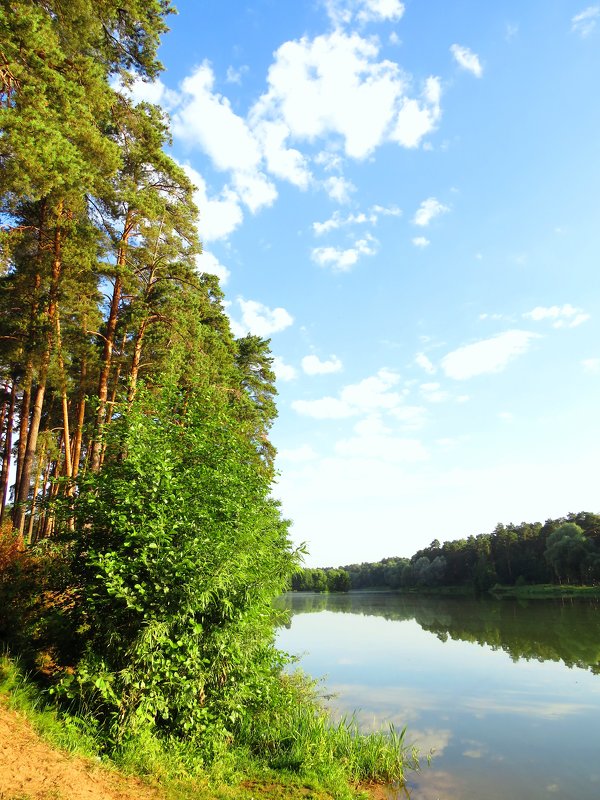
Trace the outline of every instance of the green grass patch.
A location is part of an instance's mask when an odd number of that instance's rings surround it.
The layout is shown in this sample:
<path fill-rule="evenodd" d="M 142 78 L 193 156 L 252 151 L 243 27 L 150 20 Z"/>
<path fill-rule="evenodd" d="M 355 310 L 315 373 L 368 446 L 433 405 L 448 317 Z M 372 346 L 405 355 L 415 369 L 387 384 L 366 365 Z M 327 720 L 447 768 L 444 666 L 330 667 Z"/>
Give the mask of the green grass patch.
<path fill-rule="evenodd" d="M 143 729 L 118 744 L 111 745 L 92 717 L 56 706 L 53 698 L 20 671 L 12 659 L 0 656 L 0 695 L 7 706 L 22 713 L 41 737 L 57 748 L 85 757 L 100 758 L 107 767 L 141 778 L 161 791 L 166 800 L 336 800 L 352 800 L 370 795 L 364 787 L 370 784 L 402 784 L 407 770 L 418 769 L 417 754 L 404 743 L 404 732 L 394 728 L 364 736 L 354 720 L 344 718 L 334 725 L 316 700 L 314 684 L 301 674 L 283 678 L 275 712 L 264 716 L 249 714 L 246 724 L 239 730 L 233 743 L 224 743 L 220 750 L 213 749 L 214 756 L 209 764 L 193 742 L 172 738 L 159 739 L 150 729 Z"/>

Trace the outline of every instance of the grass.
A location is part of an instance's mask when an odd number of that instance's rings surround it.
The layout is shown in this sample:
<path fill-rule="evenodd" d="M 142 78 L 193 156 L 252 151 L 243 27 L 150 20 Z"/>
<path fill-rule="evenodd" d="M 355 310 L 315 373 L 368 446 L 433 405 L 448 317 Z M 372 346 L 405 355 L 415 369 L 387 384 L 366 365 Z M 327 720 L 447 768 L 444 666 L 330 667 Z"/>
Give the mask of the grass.
<path fill-rule="evenodd" d="M 8 656 L 0 657 L 0 694 L 8 706 L 23 713 L 41 737 L 57 748 L 82 756 L 102 759 L 103 764 L 124 774 L 141 777 L 159 790 L 166 800 L 353 800 L 359 797 L 369 797 L 369 784 L 403 784 L 406 769 L 418 769 L 417 753 L 406 747 L 403 732 L 390 727 L 389 731 L 362 735 L 354 719 L 344 719 L 333 725 L 326 713 L 315 701 L 313 685 L 300 675 L 283 680 L 281 711 L 263 718 L 250 715 L 246 728 L 241 730 L 236 746 L 223 747 L 210 766 L 203 763 L 192 743 L 175 740 L 160 740 L 149 731 L 143 731 L 108 752 L 107 743 L 93 718 L 59 710 L 36 684 L 24 676 Z"/>

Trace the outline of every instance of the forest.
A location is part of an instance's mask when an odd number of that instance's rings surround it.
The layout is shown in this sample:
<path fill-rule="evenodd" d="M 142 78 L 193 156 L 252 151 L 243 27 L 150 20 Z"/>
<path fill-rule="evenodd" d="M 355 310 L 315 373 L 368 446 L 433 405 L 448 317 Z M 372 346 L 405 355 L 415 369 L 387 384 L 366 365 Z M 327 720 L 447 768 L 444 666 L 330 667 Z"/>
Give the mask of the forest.
<path fill-rule="evenodd" d="M 493 532 L 441 543 L 436 539 L 427 547 L 418 551 L 410 558 L 390 557 L 378 562 L 346 565 L 335 570 L 323 569 L 306 569 L 292 576 L 291 587 L 297 591 L 343 591 L 376 587 L 394 589 L 408 588 L 469 587 L 478 592 L 487 591 L 496 585 L 506 586 L 540 584 L 596 585 L 600 580 L 600 516 L 587 511 L 544 522 L 497 525 Z"/>
<path fill-rule="evenodd" d="M 145 770 L 163 752 L 172 771 L 192 774 L 216 764 L 259 764 L 261 768 L 305 770 L 327 782 L 351 781 L 401 778 L 406 755 L 399 739 L 359 737 L 350 723 L 331 729 L 309 683 L 282 673 L 288 658 L 273 646 L 278 616 L 271 602 L 288 584 L 300 561 L 271 490 L 275 452 L 268 433 L 276 414 L 274 375 L 268 341 L 252 335 L 233 337 L 217 278 L 203 272 L 193 187 L 181 166 L 168 155 L 169 120 L 158 106 L 133 102 L 127 90 L 134 80 L 152 81 L 161 71 L 156 52 L 173 8 L 168 0 L 130 0 L 126 7 L 112 0 L 13 0 L 0 3 L 0 430 L 1 438 L 0 643 L 56 710 L 94 736 L 99 751 L 116 758 L 135 751 Z M 371 763 L 361 755 L 365 740 L 386 757 Z M 343 761 L 340 748 L 354 756 Z"/>

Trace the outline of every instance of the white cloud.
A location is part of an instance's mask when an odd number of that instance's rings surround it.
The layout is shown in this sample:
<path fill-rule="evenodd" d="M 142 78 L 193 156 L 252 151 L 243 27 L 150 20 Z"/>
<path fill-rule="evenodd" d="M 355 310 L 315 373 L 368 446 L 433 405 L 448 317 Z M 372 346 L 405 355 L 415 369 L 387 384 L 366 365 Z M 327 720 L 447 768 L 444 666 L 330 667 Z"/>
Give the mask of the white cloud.
<path fill-rule="evenodd" d="M 338 398 L 327 397 L 310 401 L 299 400 L 292 403 L 294 410 L 303 415 L 321 419 L 328 419 L 342 418 L 372 413 L 381 410 L 388 410 L 395 409 L 402 401 L 402 394 L 392 390 L 399 382 L 400 376 L 396 373 L 386 369 L 381 369 L 374 375 L 362 380 L 358 383 L 345 386 L 340 392 Z"/>
<path fill-rule="evenodd" d="M 498 413 L 498 417 L 502 420 L 506 422 L 511 422 L 515 419 L 513 413 L 507 411 L 503 411 Z"/>
<path fill-rule="evenodd" d="M 254 132 L 261 145 L 268 171 L 275 176 L 285 180 L 302 189 L 306 189 L 311 181 L 312 176 L 308 166 L 306 157 L 297 149 L 286 147 L 286 141 L 290 134 L 290 130 L 286 124 L 280 121 L 261 120 L 254 128 Z"/>
<path fill-rule="evenodd" d="M 428 457 L 428 452 L 419 440 L 399 437 L 386 433 L 382 434 L 361 435 L 338 441 L 335 446 L 336 454 L 347 458 L 375 460 L 381 462 L 402 463 L 407 462 L 411 463 L 425 461 Z"/>
<path fill-rule="evenodd" d="M 179 102 L 179 97 L 178 93 L 167 88 L 163 82 L 159 79 L 152 81 L 145 81 L 137 77 L 130 86 L 126 87 L 119 85 L 118 89 L 131 98 L 134 103 L 146 102 L 155 105 L 159 105 L 168 110 L 174 107 Z"/>
<path fill-rule="evenodd" d="M 193 145 L 199 144 L 211 159 L 217 169 L 237 171 L 254 171 L 260 163 L 260 152 L 257 143 L 245 121 L 232 110 L 229 100 L 221 95 L 213 92 L 215 77 L 211 66 L 206 61 L 189 76 L 185 78 L 182 84 L 182 90 L 185 96 L 183 105 L 173 117 L 173 128 L 176 135 Z"/>
<path fill-rule="evenodd" d="M 321 267 L 330 267 L 335 272 L 347 272 L 356 264 L 361 256 L 370 256 L 376 253 L 377 242 L 369 233 L 364 238 L 357 240 L 351 248 L 342 249 L 330 246 L 324 247 L 314 248 L 311 253 L 311 259 Z"/>
<path fill-rule="evenodd" d="M 178 109 L 173 116 L 173 132 L 191 146 L 198 146 L 207 154 L 217 169 L 230 173 L 233 186 L 239 198 L 253 213 L 273 203 L 277 196 L 276 188 L 261 170 L 263 156 L 259 139 L 255 135 L 245 120 L 234 112 L 228 99 L 220 94 L 213 91 L 215 80 L 214 71 L 206 61 L 182 82 L 182 99 Z"/>
<path fill-rule="evenodd" d="M 420 385 L 420 391 L 423 398 L 426 402 L 435 403 L 440 403 L 446 401 L 449 396 L 447 392 L 441 389 L 440 383 L 433 382 L 431 383 L 425 383 Z"/>
<path fill-rule="evenodd" d="M 309 375 L 329 374 L 341 371 L 343 366 L 341 360 L 334 355 L 328 360 L 322 361 L 315 355 L 307 355 L 302 360 L 302 368 L 305 373 Z"/>
<path fill-rule="evenodd" d="M 238 171 L 233 174 L 233 180 L 235 188 L 239 197 L 248 207 L 252 213 L 256 213 L 260 208 L 271 206 L 277 198 L 277 191 L 274 184 L 269 180 L 262 173 L 257 171 L 251 172 Z"/>
<path fill-rule="evenodd" d="M 537 334 L 528 331 L 516 330 L 511 330 L 469 345 L 463 346 L 447 354 L 442 360 L 442 368 L 448 377 L 458 380 L 463 380 L 477 375 L 501 372 L 514 358 L 528 351 L 533 339 L 538 338 Z"/>
<path fill-rule="evenodd" d="M 198 271 L 218 276 L 221 285 L 225 285 L 230 277 L 230 270 L 220 262 L 214 254 L 206 250 L 196 257 L 196 267 Z"/>
<path fill-rule="evenodd" d="M 366 23 L 370 22 L 397 21 L 401 18 L 404 12 L 404 4 L 398 0 L 325 0 L 325 4 L 328 15 L 335 25 L 349 24 L 355 21 Z"/>
<path fill-rule="evenodd" d="M 589 319 L 591 315 L 578 308 L 574 307 L 568 303 L 562 306 L 557 306 L 545 307 L 539 306 L 523 314 L 523 317 L 534 321 L 553 320 L 553 327 L 558 328 L 568 327 L 571 328 L 579 326 Z"/>
<path fill-rule="evenodd" d="M 339 170 L 344 162 L 339 154 L 340 153 L 330 150 L 325 150 L 318 153 L 314 158 L 315 163 L 319 164 L 327 171 Z"/>
<path fill-rule="evenodd" d="M 274 333 L 281 332 L 293 324 L 293 318 L 286 309 L 279 307 L 272 309 L 257 301 L 238 298 L 237 302 L 242 314 L 241 322 L 233 321 L 232 328 L 237 336 L 242 336 L 248 333 L 262 337 L 267 337 Z"/>
<path fill-rule="evenodd" d="M 435 77 L 429 77 L 426 81 L 420 100 L 404 98 L 399 112 L 396 119 L 396 123 L 390 138 L 406 148 L 417 148 L 421 141 L 426 135 L 434 130 L 441 116 L 440 100 L 441 96 L 441 85 L 439 79 Z"/>
<path fill-rule="evenodd" d="M 415 363 L 419 366 L 426 372 L 431 375 L 435 373 L 436 371 L 435 367 L 428 357 L 422 352 L 416 355 L 415 359 Z"/>
<path fill-rule="evenodd" d="M 390 410 L 390 414 L 399 422 L 404 429 L 409 430 L 417 430 L 422 428 L 426 424 L 427 418 L 427 409 L 422 406 L 406 405 L 402 404 Z"/>
<path fill-rule="evenodd" d="M 293 449 L 285 449 L 279 450 L 277 455 L 279 459 L 294 463 L 299 463 L 311 461 L 317 458 L 319 456 L 310 445 L 305 444 Z"/>
<path fill-rule="evenodd" d="M 419 208 L 416 212 L 413 219 L 413 223 L 418 226 L 424 227 L 428 226 L 433 219 L 449 211 L 448 207 L 444 205 L 434 197 L 429 197 L 421 203 Z"/>
<path fill-rule="evenodd" d="M 209 197 L 207 185 L 202 175 L 189 165 L 184 165 L 183 168 L 195 187 L 194 200 L 199 210 L 199 220 L 198 225 L 200 236 L 203 242 L 214 241 L 227 238 L 242 222 L 244 217 L 237 194 L 226 186 L 217 197 Z"/>
<path fill-rule="evenodd" d="M 574 16 L 571 21 L 571 30 L 584 38 L 590 35 L 595 28 L 600 17 L 600 6 L 598 5 L 588 7 Z"/>
<path fill-rule="evenodd" d="M 385 141 L 392 140 L 406 147 L 417 147 L 422 138 L 434 128 L 440 116 L 440 83 L 436 77 L 429 77 L 418 100 L 407 95 L 409 82 L 399 65 L 389 60 L 378 61 L 380 47 L 377 40 L 337 29 L 325 35 L 286 42 L 275 52 L 275 59 L 268 72 L 268 90 L 256 103 L 251 114 L 252 119 L 269 119 L 284 122 L 294 139 L 312 142 L 319 138 L 340 136 L 346 156 L 357 159 L 364 159 Z"/>
<path fill-rule="evenodd" d="M 478 78 L 482 78 L 483 70 L 478 56 L 468 48 L 457 44 L 453 44 L 450 49 L 453 56 L 459 66 L 472 74 Z"/>
<path fill-rule="evenodd" d="M 337 398 L 329 397 L 326 397 L 315 400 L 299 400 L 293 401 L 291 405 L 294 410 L 301 415 L 310 417 L 316 419 L 341 419 L 353 416 L 357 413 L 344 402 Z"/>
<path fill-rule="evenodd" d="M 273 369 L 278 381 L 291 381 L 297 377 L 297 371 L 293 366 L 286 363 L 283 358 L 275 356 L 273 359 Z"/>
<path fill-rule="evenodd" d="M 329 219 L 323 222 L 315 222 L 311 225 L 316 236 L 320 236 L 343 227 L 365 224 L 377 225 L 380 216 L 400 216 L 402 213 L 400 209 L 396 207 L 385 207 L 378 205 L 374 205 L 367 213 L 363 212 L 349 214 L 345 217 L 341 215 L 339 211 L 335 211 Z"/>
<path fill-rule="evenodd" d="M 415 237 L 412 240 L 413 245 L 420 248 L 425 248 L 429 246 L 430 242 L 427 238 L 423 236 Z"/>
<path fill-rule="evenodd" d="M 330 198 L 341 204 L 349 203 L 351 193 L 357 190 L 352 182 L 341 176 L 332 176 L 324 181 L 324 186 Z"/>
<path fill-rule="evenodd" d="M 581 364 L 584 370 L 584 371 L 590 374 L 600 374 L 600 358 L 594 358 L 582 359 Z"/>
<path fill-rule="evenodd" d="M 230 65 L 227 69 L 226 74 L 226 82 L 236 84 L 241 84 L 243 76 L 249 71 L 249 67 L 247 65 L 243 65 L 238 68 L 237 69 Z"/>

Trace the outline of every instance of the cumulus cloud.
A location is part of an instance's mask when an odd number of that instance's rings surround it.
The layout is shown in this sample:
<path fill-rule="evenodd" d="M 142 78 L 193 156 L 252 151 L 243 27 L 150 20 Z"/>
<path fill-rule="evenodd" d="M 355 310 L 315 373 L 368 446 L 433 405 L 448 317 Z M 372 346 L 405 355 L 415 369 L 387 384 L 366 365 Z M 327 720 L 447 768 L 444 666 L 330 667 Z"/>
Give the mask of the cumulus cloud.
<path fill-rule="evenodd" d="M 423 398 L 426 402 L 433 403 L 440 403 L 446 401 L 449 396 L 447 392 L 441 389 L 441 385 L 435 381 L 430 383 L 423 383 L 420 387 L 420 391 Z"/>
<path fill-rule="evenodd" d="M 430 360 L 425 354 L 421 352 L 415 356 L 415 363 L 419 366 L 426 372 L 431 375 L 436 372 L 436 368 Z"/>
<path fill-rule="evenodd" d="M 331 199 L 341 204 L 345 204 L 350 201 L 350 197 L 352 192 L 356 191 L 356 188 L 352 182 L 341 176 L 332 176 L 324 181 L 323 184 L 328 195 Z"/>
<path fill-rule="evenodd" d="M 297 400 L 292 402 L 292 408 L 301 415 L 310 417 L 316 419 L 342 419 L 354 416 L 357 412 L 338 398 L 328 397 L 312 400 Z"/>
<path fill-rule="evenodd" d="M 242 223 L 244 216 L 238 196 L 227 186 L 216 196 L 209 196 L 208 187 L 202 175 L 189 165 L 183 165 L 183 169 L 195 187 L 194 200 L 199 210 L 198 229 L 203 242 L 207 242 L 225 239 Z"/>
<path fill-rule="evenodd" d="M 400 377 L 397 373 L 386 369 L 381 369 L 373 376 L 366 378 L 358 383 L 345 386 L 340 392 L 338 398 L 326 397 L 315 400 L 297 400 L 292 403 L 292 408 L 302 415 L 320 419 L 338 419 L 371 413 L 381 410 L 392 410 L 402 403 L 402 395 L 393 389 L 399 383 Z"/>
<path fill-rule="evenodd" d="M 386 140 L 395 141 L 406 147 L 416 147 L 425 135 L 434 129 L 440 116 L 440 81 L 434 77 L 427 78 L 419 98 L 409 97 L 409 80 L 397 64 L 389 60 L 378 60 L 380 47 L 376 40 L 337 29 L 332 32 L 312 38 L 288 41 L 279 47 L 268 73 L 268 91 L 259 98 L 252 111 L 252 119 L 267 119 L 280 121 L 286 125 L 295 141 L 313 142 L 319 138 L 339 137 L 346 156 L 357 159 L 364 159 Z"/>
<path fill-rule="evenodd" d="M 428 226 L 433 219 L 449 211 L 448 207 L 444 205 L 434 197 L 430 197 L 423 201 L 414 216 L 413 223 L 418 226 L 423 227 Z"/>
<path fill-rule="evenodd" d="M 212 253 L 208 251 L 202 251 L 204 252 L 196 257 L 196 267 L 199 272 L 203 272 L 209 274 L 216 275 L 222 286 L 226 284 L 230 276 L 230 270 L 220 262 L 218 258 Z"/>
<path fill-rule="evenodd" d="M 253 130 L 261 145 L 268 171 L 273 175 L 289 182 L 301 189 L 306 189 L 312 180 L 312 176 L 305 156 L 298 149 L 286 147 L 286 141 L 290 134 L 290 130 L 286 124 L 280 121 L 261 120 Z"/>
<path fill-rule="evenodd" d="M 496 336 L 463 346 L 447 354 L 442 360 L 441 364 L 444 371 L 447 376 L 456 380 L 464 380 L 482 374 L 487 374 L 501 372 L 513 360 L 518 356 L 528 351 L 532 342 L 538 335 L 529 331 L 517 330 L 509 330 Z"/>
<path fill-rule="evenodd" d="M 200 147 L 210 158 L 215 167 L 230 174 L 231 185 L 238 198 L 254 213 L 263 207 L 271 205 L 277 197 L 277 189 L 262 170 L 264 141 L 250 127 L 247 121 L 234 112 L 228 99 L 214 90 L 215 76 L 210 64 L 205 61 L 190 75 L 181 84 L 182 98 L 177 111 L 173 116 L 173 132 L 191 147 Z"/>
<path fill-rule="evenodd" d="M 230 65 L 227 69 L 226 74 L 226 82 L 234 84 L 241 84 L 243 76 L 249 71 L 249 67 L 247 65 L 243 65 L 238 68 L 237 69 Z"/>
<path fill-rule="evenodd" d="M 180 99 L 178 93 L 166 87 L 164 83 L 159 79 L 152 81 L 145 81 L 140 78 L 136 78 L 131 85 L 124 87 L 122 84 L 118 86 L 119 90 L 131 98 L 134 103 L 146 102 L 155 105 L 159 105 L 166 110 L 169 110 L 177 105 Z"/>
<path fill-rule="evenodd" d="M 567 327 L 571 328 L 579 326 L 589 319 L 591 315 L 578 308 L 574 307 L 568 303 L 562 306 L 556 306 L 545 307 L 539 306 L 523 314 L 523 317 L 534 321 L 551 320 L 554 328 L 560 328 Z"/>
<path fill-rule="evenodd" d="M 356 225 L 368 224 L 375 225 L 378 223 L 380 216 L 400 216 L 402 213 L 400 209 L 394 206 L 390 207 L 384 207 L 379 205 L 375 205 L 370 208 L 368 212 L 350 213 L 344 217 L 339 211 L 335 211 L 331 217 L 323 222 L 315 222 L 311 225 L 316 236 L 320 236 L 341 228 Z"/>
<path fill-rule="evenodd" d="M 419 248 L 425 248 L 429 246 L 430 242 L 427 238 L 422 236 L 412 238 L 412 244 Z"/>
<path fill-rule="evenodd" d="M 293 366 L 286 363 L 283 358 L 275 356 L 273 359 L 273 367 L 277 380 L 286 382 L 295 379 L 297 376 L 297 371 Z"/>
<path fill-rule="evenodd" d="M 277 455 L 279 459 L 294 463 L 299 463 L 311 461 L 317 458 L 319 456 L 310 445 L 305 444 L 295 448 L 283 449 L 279 450 Z"/>
<path fill-rule="evenodd" d="M 571 31 L 585 38 L 591 34 L 595 28 L 600 18 L 600 5 L 594 5 L 586 8 L 582 11 L 572 17 L 571 24 Z"/>
<path fill-rule="evenodd" d="M 362 23 L 390 21 L 394 22 L 399 20 L 404 12 L 404 4 L 398 0 L 325 0 L 325 5 L 328 16 L 335 25 L 347 25 L 357 21 Z"/>
<path fill-rule="evenodd" d="M 267 337 L 274 333 L 281 332 L 293 324 L 293 317 L 286 309 L 279 307 L 272 309 L 257 301 L 238 298 L 237 303 L 241 312 L 241 321 L 232 320 L 232 328 L 236 336 L 243 336 L 249 333 L 262 337 Z"/>
<path fill-rule="evenodd" d="M 473 52 L 468 48 L 457 44 L 453 44 L 450 49 L 454 58 L 461 68 L 469 72 L 478 78 L 481 78 L 483 74 L 483 70 L 478 55 Z"/>
<path fill-rule="evenodd" d="M 302 360 L 302 370 L 308 375 L 314 375 L 334 373 L 342 370 L 343 366 L 341 360 L 334 355 L 333 355 L 327 360 L 322 361 L 315 355 L 307 355 Z"/>
<path fill-rule="evenodd" d="M 377 242 L 369 233 L 363 238 L 357 240 L 352 247 L 344 249 L 331 246 L 314 248 L 311 253 L 311 259 L 321 267 L 329 267 L 335 272 L 347 272 L 356 264 L 361 256 L 371 256 L 375 254 L 377 249 Z"/>
<path fill-rule="evenodd" d="M 429 77 L 426 81 L 420 99 L 404 97 L 401 104 L 390 139 L 409 149 L 418 147 L 424 137 L 435 129 L 441 116 L 440 100 L 441 96 L 441 83 L 437 77 Z"/>

